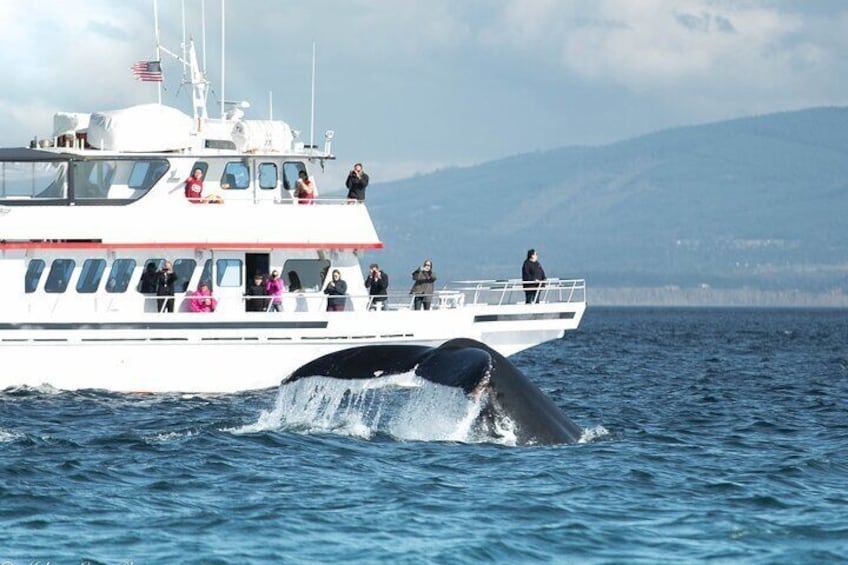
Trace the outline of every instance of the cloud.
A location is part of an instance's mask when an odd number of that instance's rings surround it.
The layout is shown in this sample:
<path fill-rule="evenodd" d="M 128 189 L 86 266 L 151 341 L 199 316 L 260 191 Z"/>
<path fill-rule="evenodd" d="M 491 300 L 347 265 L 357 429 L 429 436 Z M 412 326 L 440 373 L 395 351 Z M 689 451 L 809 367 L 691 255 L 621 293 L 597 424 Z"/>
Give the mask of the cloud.
<path fill-rule="evenodd" d="M 249 118 L 266 118 L 270 91 L 274 98 L 274 116 L 305 132 L 309 129 L 311 45 L 318 43 L 317 131 L 335 128 L 341 157 L 367 161 L 377 177 L 386 178 L 566 144 L 610 141 L 660 128 L 756 113 L 846 103 L 848 4 L 826 0 L 814 3 L 713 0 L 407 0 L 388 5 L 382 0 L 323 0 L 306 4 L 268 0 L 227 3 L 227 92 L 219 85 L 219 2 L 206 0 L 211 115 L 218 115 L 220 96 L 252 102 Z M 41 0 L 33 3 L 0 1 L 0 29 L 6 48 L 0 51 L 0 72 L 15 79 L 0 94 L 0 145 L 22 144 L 32 135 L 49 135 L 54 111 L 101 111 L 156 100 L 154 85 L 134 81 L 128 69 L 134 61 L 153 57 L 152 0 Z M 181 37 L 180 2 L 159 0 L 163 44 L 177 51 Z M 187 89 L 179 85 L 179 66 L 165 56 L 166 89 L 163 100 L 191 112 Z M 199 40 L 199 0 L 185 0 L 190 33 Z"/>
<path fill-rule="evenodd" d="M 706 85 L 733 84 L 738 88 L 754 88 L 758 91 L 786 82 L 787 67 L 825 65 L 846 46 L 845 40 L 819 37 L 811 33 L 813 27 L 832 27 L 835 31 L 840 25 L 831 13 L 820 17 L 802 16 L 788 9 L 760 7 L 763 5 L 702 0 L 643 0 L 636 2 L 621 0 L 600 0 L 590 3 L 512 0 L 505 3 L 498 28 L 506 29 L 506 33 L 491 32 L 485 35 L 488 41 L 498 40 L 511 48 L 542 56 L 553 53 L 560 69 L 594 81 L 616 84 L 636 92 L 661 91 L 670 87 L 700 89 Z M 793 40 L 800 35 L 807 37 L 802 44 Z"/>
<path fill-rule="evenodd" d="M 96 0 L 60 2 L 52 0 L 29 3 L 9 2 L 0 3 L 0 33 L 7 47 L 0 52 L 0 73 L 14 77 L 14 87 L 0 90 L 0 145 L 24 145 L 33 135 L 46 136 L 52 132 L 52 116 L 57 111 L 80 111 L 84 112 L 122 107 L 143 101 L 149 101 L 149 89 L 139 89 L 128 70 L 133 61 L 150 55 L 151 49 L 138 48 L 145 42 L 136 41 L 139 31 L 135 24 L 141 16 L 136 10 L 137 5 Z"/>

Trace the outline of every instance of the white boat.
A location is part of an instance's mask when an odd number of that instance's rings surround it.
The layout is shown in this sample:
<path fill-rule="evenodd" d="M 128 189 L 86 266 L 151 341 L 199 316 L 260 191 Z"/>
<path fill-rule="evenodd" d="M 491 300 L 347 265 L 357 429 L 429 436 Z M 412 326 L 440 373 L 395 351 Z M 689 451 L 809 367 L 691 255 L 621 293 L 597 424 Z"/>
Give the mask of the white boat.
<path fill-rule="evenodd" d="M 584 280 L 550 279 L 538 291 L 538 302 L 527 304 L 521 280 L 460 281 L 434 291 L 431 310 L 412 310 L 408 278 L 395 273 L 385 309 L 371 310 L 361 262 L 379 262 L 381 243 L 364 202 L 350 204 L 345 197 L 320 197 L 306 206 L 291 195 L 300 170 L 312 177 L 333 156 L 329 131 L 322 148 L 298 142 L 295 132 L 283 121 L 245 119 L 236 107 L 217 119 L 206 116 L 205 82 L 192 46 L 188 52 L 194 98 L 194 116 L 158 103 L 92 114 L 59 113 L 55 115 L 53 135 L 17 149 L 0 149 L 0 356 L 4 361 L 0 388 L 46 384 L 61 389 L 101 389 L 126 392 L 227 392 L 274 387 L 296 367 L 329 352 L 359 345 L 392 343 L 436 346 L 457 336 L 479 340 L 508 356 L 577 329 L 587 304 Z M 246 288 L 256 272 L 267 273 L 298 274 L 302 289 L 283 293 L 281 311 L 246 311 Z M 157 271 L 167 259 L 177 275 L 174 312 L 159 312 L 159 298 L 141 292 L 141 276 L 150 262 Z M 327 273 L 338 269 L 349 288 L 344 312 L 327 312 Z M 204 170 L 204 193 L 220 193 L 223 204 L 195 204 L 185 197 L 185 182 L 196 168 Z M 217 305 L 213 312 L 195 313 L 188 307 L 200 281 L 209 281 Z"/>

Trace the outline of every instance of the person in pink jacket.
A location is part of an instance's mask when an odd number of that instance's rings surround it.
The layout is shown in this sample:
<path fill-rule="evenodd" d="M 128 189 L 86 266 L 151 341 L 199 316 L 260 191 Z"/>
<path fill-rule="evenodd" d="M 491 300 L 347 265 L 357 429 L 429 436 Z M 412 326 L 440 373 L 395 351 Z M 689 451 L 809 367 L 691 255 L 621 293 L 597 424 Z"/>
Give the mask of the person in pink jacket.
<path fill-rule="evenodd" d="M 282 312 L 282 303 L 281 296 L 284 291 L 284 285 L 282 280 L 279 276 L 278 271 L 274 270 L 271 275 L 266 284 L 266 291 L 271 300 L 269 311 Z"/>
<path fill-rule="evenodd" d="M 211 312 L 215 311 L 217 304 L 217 300 L 212 295 L 211 291 L 207 282 L 201 281 L 196 292 L 193 293 L 190 305 L 191 312 Z"/>

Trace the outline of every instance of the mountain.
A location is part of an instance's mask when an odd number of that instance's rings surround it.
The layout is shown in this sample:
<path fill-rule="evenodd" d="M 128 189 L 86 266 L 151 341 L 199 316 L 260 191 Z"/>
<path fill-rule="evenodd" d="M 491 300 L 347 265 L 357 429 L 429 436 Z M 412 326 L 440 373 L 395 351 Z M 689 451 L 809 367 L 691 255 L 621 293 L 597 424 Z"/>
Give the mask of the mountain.
<path fill-rule="evenodd" d="M 536 248 L 549 276 L 586 278 L 590 285 L 609 287 L 660 287 L 671 285 L 769 290 L 798 289 L 814 292 L 848 292 L 848 130 L 848 108 L 832 107 L 795 111 L 666 130 L 604 146 L 562 148 L 519 155 L 471 167 L 447 169 L 394 182 L 374 183 L 368 189 L 369 209 L 387 249 L 373 255 L 398 282 L 426 257 L 431 257 L 443 281 L 458 278 L 517 278 L 528 247 Z"/>

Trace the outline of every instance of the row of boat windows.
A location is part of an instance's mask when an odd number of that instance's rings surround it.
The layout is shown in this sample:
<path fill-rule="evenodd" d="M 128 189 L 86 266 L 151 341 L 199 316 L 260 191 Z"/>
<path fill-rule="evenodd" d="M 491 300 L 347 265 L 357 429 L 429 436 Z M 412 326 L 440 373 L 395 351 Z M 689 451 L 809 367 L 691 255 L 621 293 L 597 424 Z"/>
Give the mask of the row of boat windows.
<path fill-rule="evenodd" d="M 0 162 L 0 202 L 34 199 L 39 200 L 72 200 L 76 202 L 111 200 L 136 200 L 146 193 L 170 170 L 170 163 L 164 159 L 123 159 L 119 160 L 96 160 L 74 161 L 69 164 L 73 183 L 67 183 L 69 162 L 26 162 L 8 161 Z M 257 169 L 258 188 L 262 190 L 274 190 L 282 182 L 283 188 L 290 191 L 294 188 L 300 171 L 305 170 L 304 164 L 298 161 L 282 162 L 282 175 L 276 162 L 259 162 Z M 225 163 L 219 182 L 229 184 L 231 189 L 246 189 L 250 187 L 252 175 L 248 163 L 239 160 Z M 202 168 L 205 180 L 209 165 L 206 161 L 198 161 L 191 169 Z M 74 193 L 69 194 L 71 184 Z"/>
<path fill-rule="evenodd" d="M 214 261 L 210 259 L 205 261 L 198 281 L 207 281 L 211 286 L 226 287 L 240 287 L 246 283 L 243 260 L 233 258 L 222 258 Z M 292 273 L 302 288 L 320 289 L 329 267 L 329 261 L 317 259 L 288 259 L 283 266 L 283 271 L 288 277 L 285 281 L 287 287 L 291 287 Z M 112 263 L 103 290 L 108 293 L 126 293 L 134 281 L 134 289 L 140 292 L 141 272 L 134 278 L 138 262 L 133 258 L 117 258 Z M 77 264 L 73 258 L 57 258 L 52 261 L 44 282 L 44 293 L 63 293 L 67 291 Z M 107 263 L 105 259 L 96 258 L 83 260 L 75 287 L 77 292 L 83 294 L 98 292 L 106 271 Z M 186 292 L 197 268 L 197 262 L 190 258 L 178 258 L 172 262 L 174 274 L 178 277 L 173 289 L 177 294 Z M 29 262 L 25 277 L 25 293 L 32 293 L 37 290 L 46 270 L 46 262 L 40 259 L 34 259 Z M 164 262 L 165 258 L 151 258 L 142 263 L 145 267 L 152 263 L 159 272 Z M 215 277 L 213 282 L 213 264 Z"/>
<path fill-rule="evenodd" d="M 246 189 L 250 187 L 251 174 L 248 165 L 241 161 L 232 161 L 225 165 L 220 182 L 229 184 L 231 189 Z M 272 162 L 264 162 L 259 164 L 257 169 L 258 185 L 261 190 L 272 190 L 277 188 L 281 179 L 277 164 Z M 299 173 L 306 170 L 303 162 L 284 162 L 282 166 L 282 182 L 284 190 L 293 190 L 299 177 Z M 193 166 L 191 170 L 201 169 L 203 173 L 203 178 L 207 180 L 208 163 L 199 160 Z"/>

